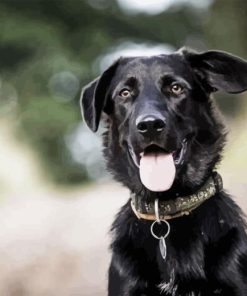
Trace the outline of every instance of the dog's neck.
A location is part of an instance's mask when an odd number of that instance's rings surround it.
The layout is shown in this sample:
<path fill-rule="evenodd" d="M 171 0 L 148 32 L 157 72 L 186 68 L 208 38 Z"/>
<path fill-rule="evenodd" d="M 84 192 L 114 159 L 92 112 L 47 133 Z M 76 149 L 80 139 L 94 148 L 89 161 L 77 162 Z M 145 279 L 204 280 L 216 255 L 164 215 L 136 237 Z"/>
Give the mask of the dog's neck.
<path fill-rule="evenodd" d="M 160 218 L 166 220 L 178 217 L 185 215 L 189 215 L 192 211 L 198 207 L 207 200 L 212 197 L 223 189 L 223 184 L 221 176 L 218 173 L 214 172 L 212 174 L 201 187 L 192 194 L 184 196 L 177 196 L 174 198 L 167 200 L 159 200 L 158 207 Z M 131 192 L 131 203 L 132 209 L 136 215 L 139 219 L 152 220 L 156 220 L 155 211 L 155 205 L 154 201 L 148 201 L 142 198 L 142 196 Z"/>

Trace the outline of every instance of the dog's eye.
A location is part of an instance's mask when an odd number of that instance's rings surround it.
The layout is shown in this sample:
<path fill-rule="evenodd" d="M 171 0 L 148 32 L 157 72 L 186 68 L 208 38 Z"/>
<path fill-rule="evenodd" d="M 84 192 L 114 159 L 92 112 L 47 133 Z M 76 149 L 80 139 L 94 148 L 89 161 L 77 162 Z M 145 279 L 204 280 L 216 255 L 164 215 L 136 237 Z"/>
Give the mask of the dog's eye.
<path fill-rule="evenodd" d="M 179 84 L 172 84 L 170 89 L 173 94 L 178 95 L 182 94 L 184 90 L 184 88 Z"/>
<path fill-rule="evenodd" d="M 122 98 L 127 98 L 131 96 L 131 92 L 127 89 L 123 89 L 119 92 L 119 96 L 124 97 Z"/>

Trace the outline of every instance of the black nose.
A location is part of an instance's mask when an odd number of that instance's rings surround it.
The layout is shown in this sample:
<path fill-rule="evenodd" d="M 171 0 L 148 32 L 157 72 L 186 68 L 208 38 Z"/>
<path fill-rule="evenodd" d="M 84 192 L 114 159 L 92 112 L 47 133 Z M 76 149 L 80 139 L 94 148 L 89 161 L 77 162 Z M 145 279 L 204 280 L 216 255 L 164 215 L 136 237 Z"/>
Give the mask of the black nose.
<path fill-rule="evenodd" d="M 166 124 L 165 122 L 165 118 L 159 118 L 152 116 L 145 116 L 147 117 L 138 118 L 136 122 L 137 129 L 139 133 L 140 133 L 144 136 L 152 137 L 155 136 L 160 133 L 164 130 Z"/>

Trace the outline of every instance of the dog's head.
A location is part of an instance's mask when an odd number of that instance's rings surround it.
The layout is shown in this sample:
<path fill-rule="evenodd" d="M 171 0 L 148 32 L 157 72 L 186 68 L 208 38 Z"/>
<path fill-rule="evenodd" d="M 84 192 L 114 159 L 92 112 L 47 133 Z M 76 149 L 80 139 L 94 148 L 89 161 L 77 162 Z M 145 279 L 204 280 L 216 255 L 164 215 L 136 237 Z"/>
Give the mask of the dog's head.
<path fill-rule="evenodd" d="M 97 131 L 102 112 L 107 115 L 108 131 L 105 135 L 105 154 L 108 161 L 108 166 L 116 178 L 135 191 L 143 189 L 142 183 L 151 191 L 168 191 L 174 184 L 189 188 L 200 185 L 211 172 L 213 168 L 220 158 L 220 153 L 223 147 L 225 136 L 224 128 L 210 98 L 210 93 L 221 90 L 231 93 L 238 93 L 247 90 L 247 63 L 239 58 L 223 52 L 215 51 L 210 51 L 200 54 L 183 50 L 172 54 L 147 57 L 137 57 L 121 58 L 112 65 L 98 78 L 82 90 L 81 105 L 86 123 L 93 131 Z"/>

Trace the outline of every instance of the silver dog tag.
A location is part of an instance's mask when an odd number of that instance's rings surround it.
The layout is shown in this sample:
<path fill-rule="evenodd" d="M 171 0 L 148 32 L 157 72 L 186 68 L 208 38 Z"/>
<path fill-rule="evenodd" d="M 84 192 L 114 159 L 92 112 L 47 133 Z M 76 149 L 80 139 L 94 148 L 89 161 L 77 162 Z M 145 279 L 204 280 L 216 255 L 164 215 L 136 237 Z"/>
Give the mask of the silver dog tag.
<path fill-rule="evenodd" d="M 167 253 L 167 249 L 165 239 L 163 236 L 161 239 L 160 237 L 159 244 L 160 252 L 163 259 L 165 260 L 166 258 Z"/>
<path fill-rule="evenodd" d="M 159 240 L 159 247 L 162 258 L 165 260 L 167 255 L 167 248 L 165 239 L 167 238 L 170 232 L 170 227 L 169 223 L 165 220 L 155 220 L 151 225 L 150 230 L 153 237 Z M 157 230 L 157 226 L 161 227 L 165 226 L 167 231 L 166 231 L 165 235 L 160 235 L 156 232 Z"/>

